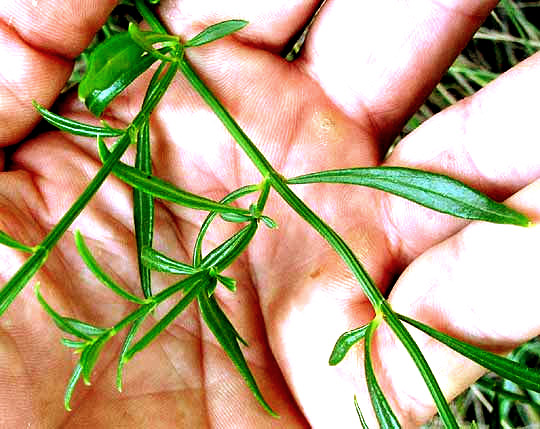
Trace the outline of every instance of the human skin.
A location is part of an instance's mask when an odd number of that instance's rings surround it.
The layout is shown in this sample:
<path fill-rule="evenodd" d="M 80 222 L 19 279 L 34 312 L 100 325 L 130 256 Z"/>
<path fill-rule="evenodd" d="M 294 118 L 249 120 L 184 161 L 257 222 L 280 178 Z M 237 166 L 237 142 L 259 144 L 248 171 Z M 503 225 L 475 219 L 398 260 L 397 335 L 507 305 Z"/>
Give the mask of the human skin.
<path fill-rule="evenodd" d="M 72 234 L 79 228 L 98 259 L 117 280 L 136 293 L 138 286 L 130 188 L 110 178 L 60 242 L 42 269 L 0 319 L 0 428 L 215 427 L 358 427 L 352 397 L 356 394 L 370 426 L 375 426 L 364 378 L 361 348 L 354 348 L 338 367 L 328 367 L 328 356 L 339 334 L 370 321 L 374 314 L 358 284 L 330 247 L 275 195 L 271 196 L 266 213 L 279 223 L 278 231 L 261 230 L 243 257 L 227 273 L 239 281 L 236 295 L 217 289 L 220 302 L 250 347 L 243 349 L 262 391 L 281 418 L 277 421 L 262 410 L 192 305 L 163 335 L 125 367 L 124 393 L 115 391 L 114 374 L 120 340 L 105 349 L 89 385 L 76 388 L 70 413 L 63 409 L 64 388 L 78 357 L 59 343 L 60 333 L 35 299 L 34 286 L 39 280 L 44 297 L 59 313 L 109 327 L 133 308 L 104 289 L 85 269 L 76 252 Z M 422 102 L 497 2 L 474 0 L 344 2 L 329 0 L 319 15 L 300 58 L 290 65 L 277 54 L 312 14 L 318 1 L 278 0 L 272 2 L 163 0 L 160 13 L 169 30 L 188 39 L 209 24 L 232 18 L 248 19 L 250 25 L 233 37 L 185 53 L 188 59 L 273 165 L 285 176 L 336 168 L 381 165 L 382 155 L 406 120 Z M 307 185 L 293 190 L 346 240 L 396 310 L 471 343 L 502 354 L 540 333 L 537 249 L 539 229 L 465 221 L 438 214 L 382 192 L 341 185 Z M 84 49 L 115 5 L 115 0 L 14 0 L 0 3 L 0 147 L 10 147 L 8 159 L 0 148 L 0 229 L 29 245 L 37 245 L 85 187 L 100 165 L 94 141 L 53 132 L 28 136 L 39 120 L 30 101 L 52 106 L 70 74 L 73 59 Z M 537 136 L 540 56 L 536 55 L 514 68 L 481 91 L 432 118 L 400 143 L 383 165 L 410 166 L 451 175 L 527 214 L 534 222 L 540 218 L 540 147 Z M 258 173 L 185 80 L 178 76 L 152 118 L 152 149 L 155 174 L 186 189 L 217 200 L 241 185 L 259 182 Z M 373 339 L 374 362 L 382 387 L 404 427 L 416 427 L 435 413 L 431 397 L 408 356 L 383 324 Z M 155 248 L 180 260 L 188 261 L 203 214 L 157 201 Z M 452 399 L 483 373 L 480 367 L 413 331 L 445 394 Z M 105 119 L 116 125 L 126 124 L 138 110 L 149 76 L 145 76 L 110 106 Z M 23 254 L 0 246 L 0 285 L 5 283 L 25 259 Z M 67 94 L 54 106 L 59 113 L 84 121 L 93 121 L 74 94 Z M 234 230 L 223 224 L 208 237 L 214 246 Z M 156 275 L 154 290 L 166 287 L 172 279 Z"/>

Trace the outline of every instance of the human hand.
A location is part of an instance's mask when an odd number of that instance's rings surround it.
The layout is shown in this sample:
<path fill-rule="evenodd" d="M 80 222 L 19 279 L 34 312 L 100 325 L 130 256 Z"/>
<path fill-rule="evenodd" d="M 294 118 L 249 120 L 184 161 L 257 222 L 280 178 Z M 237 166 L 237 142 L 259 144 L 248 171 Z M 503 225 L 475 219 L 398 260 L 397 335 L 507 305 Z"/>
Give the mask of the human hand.
<path fill-rule="evenodd" d="M 76 358 L 58 342 L 59 335 L 28 286 L 0 319 L 0 396 L 2 427 L 214 426 L 233 427 L 356 427 L 358 423 L 351 397 L 356 394 L 367 418 L 372 419 L 361 363 L 361 351 L 353 351 L 339 367 L 328 367 L 328 356 L 339 334 L 369 321 L 374 314 L 354 279 L 330 248 L 274 195 L 268 205 L 268 214 L 279 222 L 279 231 L 261 231 L 245 256 L 228 273 L 238 280 L 238 293 L 216 292 L 227 313 L 251 346 L 244 351 L 264 394 L 282 417 L 277 421 L 263 412 L 193 307 L 127 367 L 123 394 L 114 391 L 115 348 L 106 349 L 92 378 L 93 386 L 76 389 L 70 415 L 62 409 L 62 395 Z M 317 1 L 271 2 L 162 2 L 162 16 L 173 32 L 189 38 L 206 25 L 230 18 L 245 18 L 252 23 L 236 36 L 187 52 L 189 59 L 270 161 L 285 177 L 324 169 L 377 165 L 388 143 L 427 94 L 495 3 L 486 1 L 424 2 L 418 6 L 391 1 L 353 7 L 352 2 L 329 1 L 319 16 L 302 57 L 290 65 L 275 55 L 313 12 Z M 538 239 L 538 229 L 465 222 L 440 215 L 380 192 L 335 185 L 295 187 L 300 196 L 347 240 L 380 288 L 387 291 L 397 277 L 390 299 L 395 309 L 469 342 L 502 352 L 540 333 L 536 312 L 533 251 L 528 251 Z M 540 162 L 534 136 L 536 90 L 534 84 L 540 58 L 535 56 L 475 96 L 432 119 L 399 145 L 385 164 L 412 166 L 450 174 L 499 199 L 511 197 L 510 204 L 537 220 Z M 11 60 L 1 66 L 0 107 L 0 144 L 7 146 L 23 139 L 39 119 L 29 100 L 51 105 L 70 73 L 70 62 L 106 18 L 115 2 L 62 2 L 21 0 L 0 6 L 0 53 Z M 100 165 L 93 141 L 54 133 L 32 136 L 10 153 L 5 172 L 0 174 L 0 229 L 29 244 L 37 244 L 77 197 Z M 180 75 L 154 115 L 153 155 L 155 175 L 217 200 L 240 185 L 259 182 L 259 175 Z M 130 188 L 111 178 L 69 231 L 80 230 L 106 269 L 134 291 L 138 289 Z M 84 268 L 68 233 L 37 277 L 48 301 L 60 311 L 102 326 L 112 325 L 130 308 L 110 295 Z M 375 364 L 383 387 L 404 426 L 414 426 L 434 413 L 430 396 L 418 374 L 390 333 L 381 327 L 374 342 Z M 180 260 L 188 260 L 202 214 L 160 202 L 157 206 L 155 248 Z M 481 369 L 434 342 L 417 337 L 445 393 L 453 397 L 481 374 Z M 143 98 L 144 81 L 136 84 L 114 102 L 106 116 L 113 123 L 128 122 Z M 23 261 L 19 254 L 1 247 L 0 280 L 4 284 Z M 66 96 L 59 112 L 82 121 L 92 121 L 74 96 Z M 214 244 L 231 232 L 229 225 L 209 236 Z M 156 276 L 155 289 L 164 288 L 171 279 Z"/>

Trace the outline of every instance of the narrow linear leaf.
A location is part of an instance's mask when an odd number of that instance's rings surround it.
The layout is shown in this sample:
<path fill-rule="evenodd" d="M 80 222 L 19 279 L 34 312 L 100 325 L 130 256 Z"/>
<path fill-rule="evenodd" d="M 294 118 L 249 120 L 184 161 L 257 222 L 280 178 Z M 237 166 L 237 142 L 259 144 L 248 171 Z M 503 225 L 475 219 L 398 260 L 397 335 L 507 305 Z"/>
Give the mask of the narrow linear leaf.
<path fill-rule="evenodd" d="M 86 124 L 67 118 L 61 116 L 51 112 L 33 100 L 33 105 L 43 118 L 52 125 L 61 130 L 71 134 L 86 137 L 91 137 L 95 138 L 99 135 L 105 138 L 110 137 L 121 136 L 126 131 L 109 127 L 102 127 Z"/>
<path fill-rule="evenodd" d="M 263 215 L 260 219 L 269 229 L 277 229 L 278 227 L 278 225 L 275 220 L 267 216 Z"/>
<path fill-rule="evenodd" d="M 193 254 L 193 267 L 199 267 L 202 259 L 202 246 L 204 238 L 212 222 L 218 214 L 215 212 L 210 212 L 201 226 L 195 244 Z M 222 199 L 219 203 L 228 204 L 242 197 L 258 191 L 260 186 L 256 185 L 247 185 L 232 192 Z"/>
<path fill-rule="evenodd" d="M 189 289 L 186 289 L 185 294 L 179 302 L 152 328 L 136 343 L 125 352 L 123 360 L 125 362 L 133 358 L 134 355 L 144 349 L 179 316 L 182 311 L 195 299 L 199 291 L 201 285 L 201 281 L 191 283 Z"/>
<path fill-rule="evenodd" d="M 69 381 L 65 391 L 64 400 L 64 406 L 67 411 L 71 411 L 70 403 L 73 392 L 80 377 L 82 373 L 82 367 L 80 363 L 78 363 L 75 368 Z"/>
<path fill-rule="evenodd" d="M 153 47 L 153 44 L 161 42 L 175 43 L 179 48 L 180 44 L 178 39 L 172 39 L 171 36 L 152 32 L 144 32 L 140 31 L 137 25 L 133 22 L 129 24 L 128 32 L 134 42 L 142 49 L 157 58 L 167 62 L 174 61 L 176 57 L 170 57 Z"/>
<path fill-rule="evenodd" d="M 0 232 L 0 244 L 10 247 L 14 249 L 29 253 L 34 253 L 34 249 L 19 242 L 11 237 L 5 233 L 1 231 Z"/>
<path fill-rule="evenodd" d="M 397 418 L 393 412 L 384 395 L 377 380 L 373 367 L 371 355 L 371 344 L 373 333 L 378 325 L 378 321 L 372 322 L 366 328 L 364 345 L 365 349 L 365 358 L 364 362 L 367 386 L 375 413 L 381 429 L 392 428 L 400 428 L 401 426 Z"/>
<path fill-rule="evenodd" d="M 152 246 L 154 226 L 154 200 L 152 196 L 133 188 L 134 216 L 134 223 L 137 248 L 139 275 L 143 295 L 147 298 L 152 295 L 151 280 L 151 276 L 150 269 L 142 263 L 142 253 L 143 249 Z M 152 175 L 152 167 L 150 147 L 150 127 L 147 120 L 140 129 L 137 141 L 137 152 L 135 164 L 135 168 L 145 174 Z"/>
<path fill-rule="evenodd" d="M 248 387 L 262 407 L 271 415 L 275 417 L 278 416 L 269 405 L 264 398 L 250 370 L 237 342 L 237 337 L 228 327 L 223 325 L 220 317 L 216 314 L 216 310 L 205 293 L 200 293 L 198 297 L 198 301 L 202 316 L 206 323 L 245 381 Z"/>
<path fill-rule="evenodd" d="M 134 168 L 120 162 L 118 162 L 113 169 L 113 173 L 120 179 L 132 187 L 139 189 L 157 198 L 176 203 L 185 207 L 201 210 L 212 211 L 223 213 L 231 212 L 229 213 L 250 214 L 247 210 L 220 203 L 191 193 L 183 190 L 170 183 L 153 176 L 145 174 Z M 105 163 L 110 153 L 102 139 L 98 137 L 98 143 L 101 160 Z"/>
<path fill-rule="evenodd" d="M 342 361 L 352 346 L 363 339 L 365 337 L 369 324 L 347 332 L 346 332 L 340 336 L 336 343 L 329 359 L 329 365 L 336 365 Z"/>
<path fill-rule="evenodd" d="M 147 247 L 142 250 L 141 260 L 147 268 L 155 271 L 181 275 L 190 275 L 195 273 L 195 269 L 189 265 L 175 260 L 151 248 Z"/>
<path fill-rule="evenodd" d="M 93 337 L 101 335 L 105 333 L 108 330 L 106 329 L 94 326 L 76 319 L 66 317 L 62 320 L 73 329 L 79 332 L 81 332 L 88 336 Z"/>
<path fill-rule="evenodd" d="M 244 214 L 228 213 L 224 213 L 220 215 L 222 219 L 228 222 L 235 223 L 240 223 L 247 222 L 253 219 L 251 215 Z"/>
<path fill-rule="evenodd" d="M 164 70 L 167 65 L 162 62 L 153 76 L 156 77 L 155 85 L 149 86 L 139 113 L 138 116 L 145 118 L 149 118 L 152 112 L 160 101 L 172 82 L 178 70 L 178 62 L 171 63 L 167 63 L 168 65 L 167 69 L 161 77 L 161 71 Z M 166 52 L 170 48 L 162 48 L 160 51 Z M 151 84 L 154 80 L 153 78 Z"/>
<path fill-rule="evenodd" d="M 257 231 L 257 221 L 252 221 L 251 223 L 243 228 L 212 251 L 202 259 L 200 267 L 204 269 L 213 268 L 219 273 L 231 264 L 246 248 Z"/>
<path fill-rule="evenodd" d="M 354 397 L 354 403 L 356 411 L 360 421 L 361 425 L 363 429 L 369 429 L 361 411 L 360 407 L 357 401 L 356 394 Z"/>
<path fill-rule="evenodd" d="M 122 393 L 123 366 L 124 367 L 126 361 L 125 357 L 130 346 L 137 332 L 145 318 L 148 312 L 138 319 L 134 321 L 124 341 L 121 352 L 119 358 L 117 369 L 117 376 L 116 383 L 118 391 Z"/>
<path fill-rule="evenodd" d="M 524 403 L 533 408 L 538 412 L 540 412 L 540 404 L 535 402 L 530 397 L 523 394 L 514 392 L 506 389 L 497 382 L 495 381 L 489 381 L 482 378 L 475 383 L 482 390 L 489 392 L 494 392 L 500 395 L 505 399 L 508 399 L 510 403 L 517 401 Z"/>
<path fill-rule="evenodd" d="M 217 280 L 224 286 L 229 290 L 232 292 L 236 292 L 237 288 L 237 284 L 236 280 L 230 277 L 221 275 L 217 275 Z"/>
<path fill-rule="evenodd" d="M 400 319 L 422 331 L 466 357 L 472 360 L 487 369 L 517 384 L 523 388 L 531 390 L 536 392 L 540 392 L 540 373 L 532 370 L 524 365 L 514 361 L 483 350 L 456 339 L 438 331 L 422 323 L 403 315 L 397 314 Z"/>
<path fill-rule="evenodd" d="M 440 212 L 467 219 L 523 226 L 531 225 L 529 219 L 522 214 L 504 205 L 493 200 L 476 190 L 452 178 L 439 174 L 414 169 L 398 167 L 375 167 L 373 168 L 359 168 L 325 171 L 301 176 L 288 180 L 288 184 L 327 183 L 342 183 L 366 186 L 385 191 L 405 198 L 422 205 Z"/>
<path fill-rule="evenodd" d="M 65 338 L 63 338 L 60 340 L 63 345 L 69 348 L 80 349 L 84 348 L 87 342 L 75 341 Z"/>
<path fill-rule="evenodd" d="M 214 313 L 215 317 L 219 320 L 222 327 L 235 336 L 240 343 L 248 348 L 249 345 L 245 339 L 240 335 L 232 323 L 223 311 L 216 300 L 215 295 L 208 298 L 208 302 Z"/>
<path fill-rule="evenodd" d="M 152 297 L 152 300 L 156 305 L 159 304 L 178 292 L 183 291 L 181 292 L 187 293 L 193 286 L 198 284 L 202 282 L 208 282 L 211 277 L 206 269 L 202 271 L 198 271 L 186 278 L 168 287 Z"/>
<path fill-rule="evenodd" d="M 184 46 L 187 47 L 191 47 L 200 46 L 214 41 L 220 39 L 240 30 L 246 26 L 249 22 L 242 20 L 228 20 L 209 26 L 191 39 L 186 42 Z"/>
<path fill-rule="evenodd" d="M 58 314 L 55 310 L 52 309 L 44 299 L 40 292 L 40 288 L 39 284 L 35 287 L 35 292 L 38 300 L 42 306 L 52 319 L 58 328 L 65 332 L 85 340 L 92 340 L 91 336 L 82 331 L 75 328 L 70 320 L 72 321 L 74 319 L 67 319 Z"/>
<path fill-rule="evenodd" d="M 82 235 L 78 229 L 75 233 L 75 241 L 77 249 L 84 263 L 102 284 L 106 286 L 118 295 L 132 302 L 143 305 L 144 301 L 137 297 L 126 291 L 112 280 L 99 266 L 97 262 L 86 245 Z"/>
<path fill-rule="evenodd" d="M 90 385 L 90 377 L 93 370 L 97 362 L 99 356 L 103 348 L 106 343 L 110 338 L 110 334 L 104 334 L 96 339 L 93 343 L 89 345 L 83 350 L 80 361 L 83 368 L 83 380 L 86 385 Z"/>

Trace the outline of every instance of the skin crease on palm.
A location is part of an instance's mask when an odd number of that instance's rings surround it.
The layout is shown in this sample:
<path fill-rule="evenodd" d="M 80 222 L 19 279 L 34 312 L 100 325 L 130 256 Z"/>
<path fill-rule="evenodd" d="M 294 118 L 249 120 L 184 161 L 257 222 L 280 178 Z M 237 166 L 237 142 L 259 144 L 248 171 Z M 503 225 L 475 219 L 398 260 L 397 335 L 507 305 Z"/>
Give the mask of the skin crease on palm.
<path fill-rule="evenodd" d="M 36 301 L 33 286 L 39 280 L 43 295 L 58 312 L 102 326 L 109 326 L 134 309 L 98 284 L 79 259 L 73 244 L 73 232 L 79 228 L 99 261 L 118 281 L 137 292 L 138 280 L 130 188 L 110 178 L 61 241 L 48 262 L 0 319 L 0 428 L 242 427 L 359 427 L 352 400 L 355 393 L 371 428 L 375 426 L 363 374 L 361 347 L 353 349 L 338 367 L 328 367 L 328 356 L 339 334 L 370 321 L 374 314 L 354 279 L 327 244 L 273 194 L 266 212 L 280 224 L 277 231 L 260 230 L 246 254 L 227 273 L 238 280 L 238 293 L 217 292 L 227 314 L 251 346 L 243 350 L 264 394 L 281 419 L 266 416 L 192 305 L 163 335 L 125 367 L 124 393 L 116 392 L 113 379 L 120 340 L 105 349 L 89 385 L 76 388 L 70 414 L 63 409 L 63 391 L 78 357 L 59 343 L 60 333 Z M 263 2 L 235 1 L 163 0 L 160 15 L 170 30 L 188 39 L 209 24 L 232 18 L 248 19 L 250 25 L 233 37 L 187 52 L 189 60 L 273 165 L 285 176 L 326 169 L 378 165 L 384 150 L 494 6 L 496 1 L 450 0 L 354 2 L 329 0 L 319 15 L 301 58 L 290 65 L 279 57 L 280 50 L 312 14 L 318 2 L 305 0 Z M 540 238 L 538 226 L 524 228 L 468 222 L 441 215 L 384 193 L 338 185 L 307 185 L 293 189 L 347 240 L 374 280 L 388 294 L 395 309 L 471 343 L 502 353 L 539 334 L 536 244 Z M 0 175 L 0 229 L 28 244 L 37 244 L 70 206 L 100 166 L 94 141 L 53 132 L 27 137 L 38 121 L 31 99 L 51 107 L 70 73 L 73 58 L 83 49 L 114 7 L 114 0 L 14 0 L 0 4 L 0 147 L 14 145 Z M 540 216 L 540 147 L 537 136 L 540 57 L 535 55 L 475 95 L 431 119 L 399 145 L 384 164 L 411 166 L 449 174 L 526 213 L 535 222 Z M 187 189 L 217 199 L 239 186 L 260 181 L 257 173 L 217 120 L 179 74 L 152 119 L 154 173 Z M 374 362 L 380 382 L 404 427 L 416 427 L 435 413 L 429 393 L 406 353 L 383 324 L 374 338 Z M 158 202 L 154 247 L 174 257 L 188 262 L 203 214 Z M 454 397 L 482 374 L 482 369 L 413 331 L 448 398 Z M 114 102 L 104 115 L 112 124 L 126 124 L 138 110 L 149 76 L 145 76 Z M 24 260 L 23 254 L 0 247 L 0 284 L 4 284 Z M 92 121 L 74 94 L 66 94 L 55 106 L 57 111 L 79 120 Z M 219 222 L 208 239 L 214 246 L 234 230 Z M 154 290 L 166 287 L 174 279 L 155 276 Z"/>

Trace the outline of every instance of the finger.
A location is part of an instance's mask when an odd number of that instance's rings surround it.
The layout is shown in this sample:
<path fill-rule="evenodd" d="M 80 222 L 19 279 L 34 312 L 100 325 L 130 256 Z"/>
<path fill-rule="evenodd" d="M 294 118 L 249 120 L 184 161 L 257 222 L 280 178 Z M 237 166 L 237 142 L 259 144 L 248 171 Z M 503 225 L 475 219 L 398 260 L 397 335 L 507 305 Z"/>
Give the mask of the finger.
<path fill-rule="evenodd" d="M 289 39 L 303 27 L 309 20 L 319 4 L 320 0 L 296 0 L 292 1 L 282 0 L 270 2 L 255 2 L 247 0 L 237 0 L 225 2 L 219 1 L 208 1 L 179 0 L 164 3 L 161 9 L 161 15 L 166 21 L 174 33 L 190 38 L 207 26 L 228 19 L 243 19 L 249 21 L 248 27 L 237 35 L 241 40 L 249 44 L 278 53 L 288 43 Z"/>
<path fill-rule="evenodd" d="M 540 65 L 540 54 L 530 58 L 505 74 L 475 95 L 435 116 L 399 144 L 387 161 L 387 165 L 402 165 L 444 173 L 463 181 L 496 199 L 502 201 L 540 176 L 540 147 L 537 143 L 537 122 L 536 107 L 540 91 L 536 83 Z M 422 252 L 462 228 L 467 222 L 445 215 L 437 214 L 400 198 L 380 193 L 385 210 L 389 234 L 402 263 L 406 265 Z"/>
<path fill-rule="evenodd" d="M 49 107 L 59 93 L 70 75 L 72 65 L 71 60 L 87 46 L 95 33 L 103 23 L 115 4 L 116 0 L 109 0 L 97 2 L 90 0 L 79 1 L 29 0 L 17 0 L 0 3 L 0 57 L 4 59 L 0 68 L 0 121 L 3 125 L 0 131 L 0 147 L 16 142 L 25 136 L 40 118 L 31 105 L 33 99 Z"/>
<path fill-rule="evenodd" d="M 493 0 L 454 0 L 411 2 L 392 0 L 373 2 L 344 2 L 332 0 L 324 6 L 309 36 L 304 57 L 300 62 L 306 71 L 315 78 L 330 98 L 350 116 L 357 120 L 366 115 L 370 117 L 373 128 L 382 144 L 388 143 L 401 128 L 404 122 L 417 108 L 429 93 L 487 15 L 497 2 Z"/>
<path fill-rule="evenodd" d="M 426 252 L 409 267 L 398 281 L 390 297 L 391 306 L 398 312 L 410 316 L 466 342 L 499 353 L 506 353 L 520 344 L 540 334 L 540 324 L 537 305 L 540 295 L 538 284 L 538 264 L 535 250 L 540 236 L 540 228 L 538 224 L 528 228 L 475 222 L 451 238 Z M 399 368 L 400 372 L 391 371 L 395 378 L 386 381 L 392 384 L 397 396 L 403 399 L 400 406 L 412 415 L 417 415 L 423 420 L 428 418 L 434 410 L 431 399 L 418 373 L 402 348 L 395 345 L 388 332 L 381 337 L 379 344 L 385 372 L 389 374 L 390 368 Z M 483 369 L 416 331 L 415 335 L 444 392 L 452 399 L 482 374 Z M 510 198 L 509 203 L 525 212 L 537 223 L 540 219 L 540 179 Z"/>

